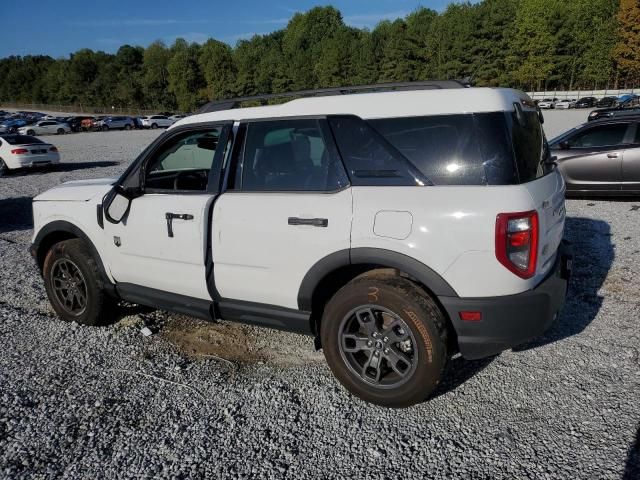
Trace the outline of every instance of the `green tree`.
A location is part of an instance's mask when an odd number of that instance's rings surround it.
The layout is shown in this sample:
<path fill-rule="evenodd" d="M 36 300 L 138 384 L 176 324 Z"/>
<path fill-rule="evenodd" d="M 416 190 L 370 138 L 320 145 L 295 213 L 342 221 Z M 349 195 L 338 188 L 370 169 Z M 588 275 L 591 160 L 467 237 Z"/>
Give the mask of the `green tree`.
<path fill-rule="evenodd" d="M 187 112 L 195 110 L 207 98 L 203 98 L 202 92 L 204 85 L 204 81 L 199 68 L 199 48 L 196 43 L 190 45 L 183 39 L 177 39 L 171 48 L 172 56 L 168 64 L 169 81 L 168 86 L 169 91 L 175 96 L 178 109 Z"/>
<path fill-rule="evenodd" d="M 619 78 L 624 88 L 638 86 L 640 83 L 640 2 L 637 0 L 621 0 L 617 18 L 619 27 L 617 34 L 618 38 L 614 50 L 614 58 Z"/>
<path fill-rule="evenodd" d="M 146 105 L 157 109 L 174 108 L 175 104 L 175 99 L 170 93 L 168 88 L 169 84 L 169 74 L 168 67 L 171 57 L 171 53 L 162 41 L 157 41 L 148 46 L 144 51 L 141 84 Z"/>
<path fill-rule="evenodd" d="M 226 44 L 210 38 L 202 47 L 199 58 L 200 69 L 202 70 L 206 84 L 206 92 L 209 100 L 225 98 L 233 94 L 236 71 L 233 59 L 231 48 Z"/>

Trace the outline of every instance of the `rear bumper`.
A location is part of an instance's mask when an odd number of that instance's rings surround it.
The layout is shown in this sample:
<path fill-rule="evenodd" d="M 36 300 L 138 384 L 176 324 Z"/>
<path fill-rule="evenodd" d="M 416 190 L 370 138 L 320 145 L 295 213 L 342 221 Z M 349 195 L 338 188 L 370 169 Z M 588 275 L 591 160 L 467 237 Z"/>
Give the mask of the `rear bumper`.
<path fill-rule="evenodd" d="M 476 359 L 490 356 L 533 339 L 543 333 L 551 324 L 564 304 L 571 270 L 571 253 L 567 243 L 563 242 L 559 248 L 554 267 L 546 278 L 536 288 L 516 295 L 482 298 L 438 297 L 441 303 L 447 311 L 456 331 L 460 352 L 465 359 Z M 482 319 L 478 321 L 464 321 L 460 319 L 460 311 L 481 312 Z"/>

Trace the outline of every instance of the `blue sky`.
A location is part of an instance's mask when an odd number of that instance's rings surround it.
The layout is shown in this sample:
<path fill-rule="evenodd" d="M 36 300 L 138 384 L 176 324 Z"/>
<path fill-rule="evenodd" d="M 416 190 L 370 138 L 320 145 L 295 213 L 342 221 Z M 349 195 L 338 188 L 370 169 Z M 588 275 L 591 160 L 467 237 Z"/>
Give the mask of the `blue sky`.
<path fill-rule="evenodd" d="M 56 57 L 65 56 L 81 48 L 113 52 L 124 43 L 146 46 L 157 38 L 170 45 L 178 36 L 191 41 L 202 42 L 212 37 L 234 45 L 238 40 L 284 28 L 289 18 L 297 11 L 305 11 L 316 5 L 333 5 L 341 11 L 347 24 L 361 28 L 375 26 L 379 21 L 405 16 L 420 5 L 442 11 L 450 0 L 345 0 L 326 2 L 307 0 L 292 1 L 288 0 L 263 1 L 257 0 L 216 1 L 207 0 L 32 0 L 28 3 L 11 0 L 3 0 L 0 9 L 0 56 L 35 54 L 46 54 Z"/>

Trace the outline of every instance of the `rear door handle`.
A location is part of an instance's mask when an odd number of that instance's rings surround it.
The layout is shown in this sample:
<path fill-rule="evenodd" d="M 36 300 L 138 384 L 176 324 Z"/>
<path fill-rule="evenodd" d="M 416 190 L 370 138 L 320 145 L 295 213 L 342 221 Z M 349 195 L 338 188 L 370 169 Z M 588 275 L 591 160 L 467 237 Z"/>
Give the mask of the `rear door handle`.
<path fill-rule="evenodd" d="M 174 238 L 172 226 L 173 219 L 191 220 L 195 217 L 190 214 L 180 214 L 169 212 L 168 211 L 165 215 L 167 226 L 168 237 Z"/>
<path fill-rule="evenodd" d="M 619 157 L 619 153 L 617 152 L 611 152 L 607 154 L 608 159 L 609 158 L 617 158 Z"/>
<path fill-rule="evenodd" d="M 318 227 L 328 227 L 328 219 L 324 218 L 310 218 L 288 217 L 288 225 L 296 226 L 301 225 L 308 225 Z"/>

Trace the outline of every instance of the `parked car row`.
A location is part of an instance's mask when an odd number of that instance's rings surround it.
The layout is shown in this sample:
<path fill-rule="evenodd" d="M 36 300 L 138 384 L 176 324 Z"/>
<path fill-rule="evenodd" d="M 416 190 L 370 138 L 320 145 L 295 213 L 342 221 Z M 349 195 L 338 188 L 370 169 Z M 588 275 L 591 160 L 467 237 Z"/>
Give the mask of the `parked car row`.
<path fill-rule="evenodd" d="M 616 108 L 621 106 L 631 99 L 637 99 L 639 95 L 633 94 L 625 94 L 617 97 L 613 96 L 609 96 L 599 99 L 593 96 L 587 97 L 583 97 L 579 99 L 566 99 L 560 100 L 557 98 L 545 98 L 542 100 L 534 100 L 540 109 L 559 109 L 582 108 Z"/>
<path fill-rule="evenodd" d="M 0 110 L 0 133 L 18 133 L 32 135 L 61 134 L 73 132 L 92 131 L 126 130 L 148 128 L 154 129 L 159 128 L 167 128 L 180 119 L 187 115 L 178 114 L 174 115 L 169 112 L 160 114 L 141 117 L 119 116 L 92 116 L 86 115 L 62 117 L 57 117 L 39 112 L 22 111 L 11 113 Z"/>

